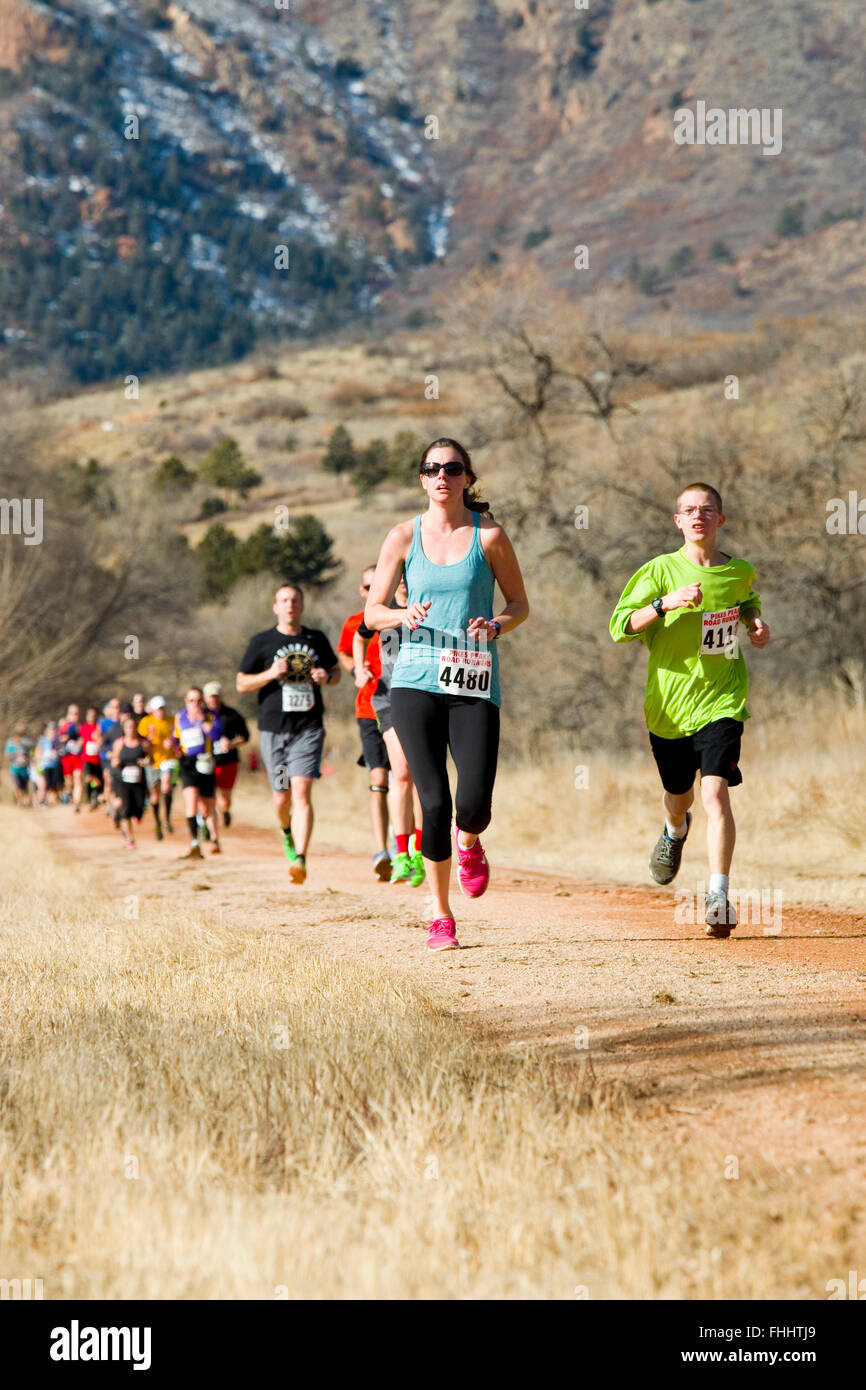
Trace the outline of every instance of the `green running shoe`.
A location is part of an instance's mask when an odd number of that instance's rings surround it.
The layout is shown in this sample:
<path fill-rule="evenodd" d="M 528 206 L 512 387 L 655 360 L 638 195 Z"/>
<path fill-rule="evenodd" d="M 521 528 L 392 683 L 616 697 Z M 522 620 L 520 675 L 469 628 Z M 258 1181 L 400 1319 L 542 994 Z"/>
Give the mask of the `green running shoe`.
<path fill-rule="evenodd" d="M 412 874 L 408 881 L 411 887 L 419 887 L 424 881 L 426 876 L 426 872 L 422 855 L 419 850 L 410 856 L 410 860 L 412 868 Z"/>
<path fill-rule="evenodd" d="M 391 866 L 390 883 L 394 883 L 406 881 L 412 876 L 413 869 L 410 857 L 406 852 L 396 853 L 393 859 Z"/>
<path fill-rule="evenodd" d="M 298 857 L 295 848 L 291 831 L 283 830 L 283 846 L 286 857 L 291 865 L 296 864 Z"/>

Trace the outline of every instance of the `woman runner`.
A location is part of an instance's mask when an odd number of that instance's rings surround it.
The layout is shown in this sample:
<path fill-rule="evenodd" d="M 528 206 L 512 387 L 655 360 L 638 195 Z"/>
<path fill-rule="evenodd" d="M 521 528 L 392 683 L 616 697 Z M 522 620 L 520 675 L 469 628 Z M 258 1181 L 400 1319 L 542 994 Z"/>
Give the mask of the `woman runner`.
<path fill-rule="evenodd" d="M 140 823 L 144 813 L 147 799 L 144 766 L 150 751 L 150 743 L 138 734 L 136 716 L 129 714 L 122 719 L 123 737 L 114 743 L 111 755 L 111 763 L 118 773 L 117 783 L 120 794 L 120 820 L 126 848 L 136 849 L 133 821 Z"/>
<path fill-rule="evenodd" d="M 475 496 L 475 476 L 467 449 L 451 438 L 439 438 L 426 448 L 419 464 L 420 481 L 429 501 L 426 512 L 394 527 L 383 543 L 365 611 L 366 626 L 381 631 L 408 625 L 393 671 L 391 693 L 394 726 L 420 797 L 422 812 L 421 849 L 433 898 L 435 916 L 429 928 L 428 950 L 438 951 L 457 948 L 456 926 L 449 901 L 452 807 L 446 760 L 449 746 L 458 772 L 455 841 L 458 857 L 458 879 L 464 895 L 478 898 L 488 887 L 489 867 L 478 836 L 489 824 L 498 751 L 500 692 L 496 638 L 524 622 L 530 611 L 519 566 L 506 532 L 487 515 L 489 505 Z M 405 566 L 409 605 L 404 609 L 388 607 Z M 493 618 L 494 580 L 505 598 L 505 608 Z"/>

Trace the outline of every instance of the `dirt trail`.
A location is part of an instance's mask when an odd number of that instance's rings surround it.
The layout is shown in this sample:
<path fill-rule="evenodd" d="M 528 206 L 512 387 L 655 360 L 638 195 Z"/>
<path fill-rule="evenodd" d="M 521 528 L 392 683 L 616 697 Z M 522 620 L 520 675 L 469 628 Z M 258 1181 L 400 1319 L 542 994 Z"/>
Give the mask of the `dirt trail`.
<path fill-rule="evenodd" d="M 334 957 L 374 959 L 422 981 L 458 1016 L 470 1021 L 492 1046 L 535 1048 L 590 1064 L 598 1081 L 622 1078 L 638 1096 L 647 1122 L 665 1128 L 673 1142 L 685 1142 L 691 1130 L 702 1129 L 718 1144 L 720 1174 L 725 1155 L 754 1156 L 781 1169 L 805 1166 L 827 1190 L 837 1218 L 866 1224 L 866 917 L 836 908 L 784 904 L 780 934 L 745 922 L 727 942 L 706 939 L 702 927 L 676 922 L 671 891 L 615 887 L 493 864 L 492 887 L 482 900 L 453 899 L 463 951 L 431 956 L 425 951 L 426 891 L 375 883 L 368 861 L 314 843 L 307 885 L 291 886 L 276 834 L 236 825 L 224 835 L 224 855 L 191 863 L 178 860 L 187 843 L 180 832 L 158 845 L 148 824 L 135 853 L 125 851 L 102 813 L 75 816 L 65 807 L 39 812 L 56 845 L 92 866 L 110 893 L 201 905 L 239 926 L 270 927 Z"/>

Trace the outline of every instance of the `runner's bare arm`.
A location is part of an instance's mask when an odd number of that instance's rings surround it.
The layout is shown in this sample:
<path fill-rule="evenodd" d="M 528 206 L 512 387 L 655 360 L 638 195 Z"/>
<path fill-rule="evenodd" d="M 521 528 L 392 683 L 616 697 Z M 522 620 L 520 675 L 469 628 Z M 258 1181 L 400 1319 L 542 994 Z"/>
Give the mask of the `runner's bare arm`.
<path fill-rule="evenodd" d="M 408 610 L 400 608 L 393 609 L 388 606 L 396 590 L 411 543 L 413 520 L 397 524 L 388 534 L 382 546 L 365 608 L 364 619 L 366 626 L 379 631 L 390 628 L 400 627 L 406 620 Z"/>
<path fill-rule="evenodd" d="M 321 667 L 313 667 L 310 672 L 310 677 L 313 682 L 318 685 L 335 685 L 340 683 L 342 673 L 338 664 L 329 669 Z"/>
<path fill-rule="evenodd" d="M 239 693 L 253 693 L 261 689 L 266 685 L 286 674 L 288 669 L 288 664 L 286 658 L 275 658 L 270 668 L 263 672 L 249 673 L 238 672 L 236 676 L 236 688 Z"/>
<path fill-rule="evenodd" d="M 750 642 L 757 648 L 762 648 L 770 642 L 770 628 L 762 619 L 759 611 L 755 608 L 748 608 L 740 611 L 740 619 L 745 623 Z"/>
<path fill-rule="evenodd" d="M 353 647 L 351 671 L 357 687 L 362 689 L 372 678 L 372 673 L 366 663 L 366 652 L 372 638 L 363 636 L 360 632 L 356 631 L 353 638 Z"/>
<path fill-rule="evenodd" d="M 481 540 L 485 555 L 492 569 L 498 585 L 506 602 L 503 610 L 491 620 L 497 623 L 502 633 L 513 630 L 527 619 L 530 610 L 520 566 L 510 540 L 503 528 L 496 523 L 482 522 L 482 533 Z M 488 619 L 475 618 L 469 623 L 468 632 L 476 632 L 488 627 Z"/>

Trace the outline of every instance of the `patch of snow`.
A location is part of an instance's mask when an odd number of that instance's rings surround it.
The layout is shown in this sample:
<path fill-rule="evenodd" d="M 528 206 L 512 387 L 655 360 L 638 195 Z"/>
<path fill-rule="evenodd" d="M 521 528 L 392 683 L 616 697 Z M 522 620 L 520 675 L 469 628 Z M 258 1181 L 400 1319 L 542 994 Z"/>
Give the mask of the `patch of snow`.
<path fill-rule="evenodd" d="M 193 269 L 202 271 L 224 273 L 224 268 L 220 246 L 210 238 L 196 232 L 192 235 L 190 245 L 189 263 Z"/>
<path fill-rule="evenodd" d="M 388 148 L 386 153 L 392 165 L 404 182 L 416 185 L 422 182 L 422 177 L 410 164 L 406 156 L 396 149 Z"/>
<path fill-rule="evenodd" d="M 435 257 L 439 259 L 444 258 L 448 246 L 450 223 L 454 210 L 454 202 L 449 198 L 440 209 L 432 209 L 428 215 L 428 233 L 432 250 Z"/>
<path fill-rule="evenodd" d="M 257 221 L 264 221 L 270 211 L 269 207 L 265 204 L 246 197 L 241 197 L 236 200 L 236 205 L 239 211 L 245 215 Z"/>

